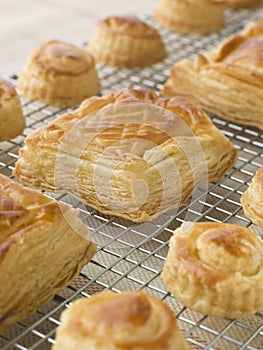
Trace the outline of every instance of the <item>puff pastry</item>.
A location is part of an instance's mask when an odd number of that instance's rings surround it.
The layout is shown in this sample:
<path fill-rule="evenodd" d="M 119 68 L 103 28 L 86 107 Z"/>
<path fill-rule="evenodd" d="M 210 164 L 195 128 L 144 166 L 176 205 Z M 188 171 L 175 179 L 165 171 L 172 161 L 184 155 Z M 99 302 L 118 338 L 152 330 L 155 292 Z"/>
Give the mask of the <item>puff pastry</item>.
<path fill-rule="evenodd" d="M 93 97 L 83 102 L 78 110 L 73 113 L 59 117 L 48 125 L 30 133 L 25 141 L 25 145 L 19 152 L 20 157 L 15 165 L 14 175 L 26 185 L 44 190 L 53 191 L 65 190 L 71 192 L 85 203 L 107 214 L 113 214 L 137 222 L 150 220 L 162 212 L 183 205 L 192 194 L 195 188 L 207 181 L 218 181 L 235 163 L 237 153 L 233 145 L 212 123 L 207 115 L 184 98 L 180 97 L 169 99 L 161 99 L 152 91 L 145 89 L 138 90 L 126 88 L 100 97 Z"/>
<path fill-rule="evenodd" d="M 249 8 L 257 6 L 261 4 L 262 4 L 262 0 L 225 0 L 226 2 L 226 6 L 230 8 L 236 9 L 243 8 Z"/>
<path fill-rule="evenodd" d="M 245 215 L 255 224 L 259 226 L 263 226 L 263 165 L 257 170 L 257 171 L 250 184 L 248 188 L 241 197 L 241 201 Z"/>
<path fill-rule="evenodd" d="M 263 21 L 249 23 L 241 33 L 234 35 L 227 40 L 216 49 L 210 52 L 203 54 L 198 54 L 194 61 L 187 59 L 182 60 L 174 64 L 171 70 L 170 78 L 164 86 L 162 93 L 167 96 L 180 95 L 187 96 L 195 102 L 200 104 L 204 108 L 228 120 L 242 124 L 255 126 L 263 130 L 263 120 L 262 116 L 263 100 L 263 84 L 262 61 L 263 39 Z"/>
<path fill-rule="evenodd" d="M 198 312 L 217 317 L 238 318 L 252 315 L 263 308 L 263 241 L 253 232 L 247 228 L 230 224 L 203 222 L 199 223 L 192 223 L 186 222 L 178 229 L 174 233 L 170 241 L 170 246 L 164 268 L 161 276 L 170 292 L 187 307 Z"/>
<path fill-rule="evenodd" d="M 9 326 L 25 317 L 53 297 L 57 291 L 66 286 L 73 278 L 77 276 L 84 265 L 89 262 L 96 250 L 96 245 L 89 240 L 88 229 L 77 217 L 77 211 L 55 201 L 52 201 L 40 193 L 23 187 L 12 180 L 0 174 L 0 286 L 0 332 Z"/>
<path fill-rule="evenodd" d="M 23 132 L 25 125 L 25 118 L 24 118 L 20 101 L 14 86 L 6 81 L 0 79 L 0 142 L 14 138 L 21 134 Z"/>
<path fill-rule="evenodd" d="M 125 349 L 134 350 L 191 350 L 180 330 L 174 317 L 172 312 L 166 304 L 158 299 L 143 292 L 122 292 L 118 294 L 111 291 L 106 291 L 94 295 L 89 298 L 80 299 L 76 301 L 66 310 L 62 314 L 61 318 L 62 324 L 58 329 L 56 335 L 56 343 L 52 346 L 52 350 L 82 350 L 86 349 L 101 350 L 121 350 Z"/>
<path fill-rule="evenodd" d="M 74 45 L 58 40 L 51 40 L 46 42 L 41 46 L 33 51 L 21 72 L 18 79 L 18 89 L 27 99 L 31 100 L 36 99 L 45 103 L 62 107 L 80 103 L 86 98 L 97 94 L 100 89 L 100 84 L 95 65 L 95 61 L 92 55 Z"/>
<path fill-rule="evenodd" d="M 103 64 L 108 65 L 125 68 L 144 67 L 161 61 L 167 56 L 165 46 L 159 33 L 155 28 L 134 16 L 111 16 L 97 23 L 93 34 L 87 47 L 87 50 L 93 54 L 97 61 Z"/>
<path fill-rule="evenodd" d="M 192 33 L 203 34 L 221 29 L 224 25 L 224 14 L 225 6 L 223 1 L 219 0 L 161 0 L 159 4 L 156 7 L 154 13 L 154 20 L 166 28 L 173 31 L 183 33 Z"/>

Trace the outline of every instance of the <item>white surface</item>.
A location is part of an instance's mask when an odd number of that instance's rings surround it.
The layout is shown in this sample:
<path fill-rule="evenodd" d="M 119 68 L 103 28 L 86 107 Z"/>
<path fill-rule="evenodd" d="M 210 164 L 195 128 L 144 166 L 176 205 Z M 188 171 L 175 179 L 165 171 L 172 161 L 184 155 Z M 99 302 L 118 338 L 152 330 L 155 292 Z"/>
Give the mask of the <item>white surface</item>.
<path fill-rule="evenodd" d="M 95 24 L 98 19 L 103 18 L 109 15 L 130 14 L 144 15 L 152 12 L 154 7 L 158 0 L 132 0 L 130 1 L 120 0 L 19 0 L 0 0 L 0 73 L 1 76 L 9 75 L 20 70 L 31 50 L 39 45 L 43 42 L 50 39 L 59 39 L 68 41 L 76 44 L 80 44 L 88 40 Z"/>

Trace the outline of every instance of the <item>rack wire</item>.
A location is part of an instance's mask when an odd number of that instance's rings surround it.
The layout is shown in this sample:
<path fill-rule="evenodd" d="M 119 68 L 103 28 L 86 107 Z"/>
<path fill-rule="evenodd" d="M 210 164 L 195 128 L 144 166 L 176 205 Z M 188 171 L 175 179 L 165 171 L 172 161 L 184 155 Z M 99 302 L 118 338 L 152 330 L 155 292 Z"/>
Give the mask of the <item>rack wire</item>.
<path fill-rule="evenodd" d="M 66 193 L 61 195 L 48 194 L 46 195 L 79 209 L 81 218 L 90 229 L 92 238 L 99 246 L 98 251 L 88 265 L 84 267 L 80 275 L 66 288 L 62 290 L 49 302 L 27 318 L 6 330 L 0 338 L 0 349 L 43 350 L 49 349 L 54 342 L 55 332 L 61 312 L 75 299 L 108 289 L 116 291 L 145 289 L 148 293 L 165 301 L 173 310 L 180 326 L 193 349 L 214 350 L 256 350 L 263 349 L 263 313 L 239 320 L 218 319 L 190 311 L 168 293 L 160 278 L 160 274 L 168 251 L 169 240 L 173 232 L 184 220 L 226 222 L 249 227 L 259 235 L 263 234 L 262 230 L 254 225 L 245 217 L 240 204 L 240 197 L 246 189 L 257 169 L 263 162 L 263 136 L 257 128 L 240 126 L 234 123 L 225 121 L 213 115 L 213 122 L 235 145 L 239 153 L 237 164 L 227 175 L 217 183 L 210 183 L 206 192 L 200 193 L 190 204 L 174 213 L 170 212 L 163 214 L 153 221 L 140 224 L 135 224 L 120 218 L 108 216 L 84 205 Z M 192 57 L 195 53 L 213 48 L 229 35 L 241 29 L 248 21 L 259 18 L 263 13 L 263 9 L 252 10 L 228 11 L 226 27 L 219 32 L 204 36 L 174 34 L 159 28 L 168 49 L 169 56 L 164 62 L 145 69 L 121 70 L 103 66 L 98 67 L 103 93 L 127 86 L 139 87 L 143 86 L 159 92 L 169 75 L 169 69 L 175 61 L 185 57 Z M 23 144 L 25 136 L 31 131 L 47 123 L 58 116 L 73 109 L 61 109 L 46 105 L 38 101 L 26 101 L 21 97 L 27 122 L 27 126 L 23 134 L 15 139 L 1 143 L 0 158 L 0 172 L 12 178 L 12 170 L 18 157 L 18 150 Z M 15 83 L 18 75 L 14 74 L 6 79 Z M 151 18 L 146 19 L 152 24 Z"/>

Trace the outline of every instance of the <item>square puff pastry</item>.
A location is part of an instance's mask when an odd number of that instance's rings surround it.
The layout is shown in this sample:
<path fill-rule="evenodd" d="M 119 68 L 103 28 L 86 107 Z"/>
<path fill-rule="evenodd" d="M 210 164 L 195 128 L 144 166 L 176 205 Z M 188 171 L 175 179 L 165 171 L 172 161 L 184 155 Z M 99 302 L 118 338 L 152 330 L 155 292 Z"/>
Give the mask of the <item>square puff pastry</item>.
<path fill-rule="evenodd" d="M 79 198 L 85 203 L 107 214 L 111 214 L 126 218 L 136 222 L 146 221 L 152 219 L 162 212 L 185 204 L 196 188 L 208 181 L 217 181 L 235 164 L 237 153 L 233 145 L 213 124 L 208 116 L 185 98 L 177 97 L 170 99 L 159 98 L 154 92 L 146 89 L 137 90 L 125 88 L 119 91 L 86 100 L 75 112 L 59 117 L 48 125 L 31 132 L 25 140 L 25 145 L 19 152 L 20 157 L 15 166 L 14 175 L 26 185 L 49 191 L 69 191 Z"/>
<path fill-rule="evenodd" d="M 111 291 L 106 291 L 94 295 L 89 298 L 83 298 L 73 302 L 69 308 L 62 313 L 61 318 L 62 324 L 58 329 L 56 335 L 56 343 L 52 346 L 52 350 L 118 350 L 191 350 L 180 330 L 173 313 L 165 303 L 152 296 L 149 295 L 142 291 L 138 292 L 130 292 L 126 291 L 119 293 L 115 293 Z"/>
<path fill-rule="evenodd" d="M 247 125 L 255 126 L 263 130 L 263 120 L 262 116 L 263 100 L 263 80 L 262 63 L 263 41 L 263 20 L 256 22 L 250 22 L 243 30 L 240 34 L 236 34 L 232 36 L 213 51 L 197 55 L 194 61 L 188 59 L 184 59 L 174 64 L 171 70 L 170 78 L 164 86 L 162 93 L 167 96 L 182 95 L 187 96 L 195 102 L 199 104 L 204 108 L 228 120 Z"/>
<path fill-rule="evenodd" d="M 167 55 L 166 49 L 160 34 L 157 29 L 135 16 L 112 16 L 98 22 L 90 39 L 87 49 L 96 59 L 100 63 L 117 67 L 127 68 L 131 68 L 149 66 L 165 59 Z"/>
<path fill-rule="evenodd" d="M 263 163 L 259 169 L 258 169 L 249 186 L 247 190 L 243 194 L 241 198 L 241 202 L 245 215 L 255 224 L 259 226 L 263 226 Z"/>
<path fill-rule="evenodd" d="M 21 134 L 23 132 L 25 125 L 25 118 L 24 118 L 20 101 L 14 86 L 11 84 L 3 80 L 0 80 L 0 142 L 14 138 Z"/>
<path fill-rule="evenodd" d="M 218 0 L 161 0 L 159 4 L 156 7 L 154 13 L 154 20 L 166 28 L 173 31 L 183 33 L 190 33 L 203 34 L 222 29 L 224 25 L 224 17 L 225 5 L 224 1 Z"/>
<path fill-rule="evenodd" d="M 12 180 L 0 174 L 0 286 L 0 332 L 12 324 L 22 319 L 37 309 L 54 296 L 56 292 L 69 284 L 71 280 L 78 275 L 82 267 L 89 262 L 96 251 L 96 245 L 89 240 L 88 230 L 84 224 L 78 219 L 76 210 L 49 199 L 40 193 L 23 187 Z"/>
<path fill-rule="evenodd" d="M 263 309 L 263 240 L 248 228 L 235 225 L 208 222 L 196 223 L 185 222 L 182 226 L 175 231 L 170 241 L 170 246 L 164 268 L 161 276 L 169 291 L 189 309 L 216 317 L 239 318 L 251 315 Z"/>
<path fill-rule="evenodd" d="M 63 107 L 80 103 L 85 99 L 98 93 L 100 89 L 100 84 L 95 64 L 94 57 L 89 53 L 72 44 L 58 40 L 49 40 L 34 50 L 30 55 L 18 78 L 17 86 L 19 91 L 29 100 L 39 100 L 47 104 Z"/>

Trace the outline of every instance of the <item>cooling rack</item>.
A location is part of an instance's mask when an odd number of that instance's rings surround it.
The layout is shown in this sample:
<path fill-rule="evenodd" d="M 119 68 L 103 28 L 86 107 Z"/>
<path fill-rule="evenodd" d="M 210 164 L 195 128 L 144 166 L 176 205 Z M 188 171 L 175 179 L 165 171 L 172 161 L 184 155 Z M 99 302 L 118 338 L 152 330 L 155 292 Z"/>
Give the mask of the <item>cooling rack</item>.
<path fill-rule="evenodd" d="M 249 227 L 259 235 L 263 234 L 262 230 L 255 226 L 244 216 L 240 202 L 240 198 L 258 167 L 263 163 L 263 136 L 258 129 L 245 127 L 225 121 L 216 116 L 211 115 L 215 124 L 235 145 L 239 153 L 237 164 L 226 176 L 217 183 L 210 183 L 206 191 L 199 192 L 189 205 L 174 212 L 170 212 L 163 214 L 153 221 L 140 224 L 135 224 L 123 219 L 104 215 L 82 204 L 67 194 L 54 195 L 46 193 L 46 195 L 79 209 L 81 218 L 90 229 L 92 238 L 99 246 L 98 251 L 88 265 L 84 267 L 80 275 L 66 288 L 58 293 L 51 301 L 27 318 L 6 330 L 0 338 L 0 346 L 2 350 L 12 349 L 31 350 L 35 349 L 44 350 L 49 349 L 54 341 L 56 327 L 59 325 L 59 315 L 71 302 L 80 297 L 87 296 L 106 289 L 117 291 L 128 290 L 134 291 L 144 288 L 148 293 L 165 301 L 174 311 L 180 326 L 193 349 L 230 350 L 244 349 L 255 350 L 263 349 L 263 313 L 239 320 L 217 319 L 190 311 L 168 293 L 160 278 L 160 274 L 168 251 L 168 243 L 172 233 L 184 220 L 226 222 Z M 143 86 L 159 92 L 169 75 L 169 69 L 175 61 L 185 57 L 191 57 L 197 52 L 212 49 L 227 36 L 239 30 L 250 20 L 259 18 L 263 13 L 263 9 L 232 12 L 227 13 L 227 26 L 221 31 L 207 36 L 181 35 L 160 29 L 170 56 L 163 62 L 146 69 L 121 70 L 100 66 L 98 68 L 102 86 L 102 93 L 128 86 L 138 87 Z M 23 135 L 13 140 L 0 143 L 0 172 L 12 178 L 12 170 L 25 137 L 29 132 L 47 123 L 55 117 L 73 109 L 61 109 L 43 104 L 37 101 L 26 101 L 21 97 L 27 125 Z M 18 75 L 14 74 L 5 78 L 15 83 Z M 150 23 L 152 18 L 146 18 Z"/>

